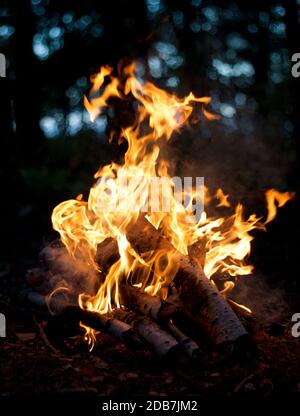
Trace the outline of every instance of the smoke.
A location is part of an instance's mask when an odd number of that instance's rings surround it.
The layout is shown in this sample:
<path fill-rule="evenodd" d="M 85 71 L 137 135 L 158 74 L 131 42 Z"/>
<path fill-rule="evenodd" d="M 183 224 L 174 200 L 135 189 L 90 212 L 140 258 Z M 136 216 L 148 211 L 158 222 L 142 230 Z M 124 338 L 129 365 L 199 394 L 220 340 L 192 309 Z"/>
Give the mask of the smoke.
<path fill-rule="evenodd" d="M 168 158 L 172 161 L 173 172 L 181 176 L 204 177 L 204 182 L 213 196 L 218 188 L 222 188 L 225 194 L 229 194 L 229 201 L 233 207 L 216 208 L 207 205 L 205 209 L 210 216 L 227 216 L 233 213 L 234 208 L 238 202 L 242 202 L 245 216 L 254 213 L 265 218 L 266 212 L 265 190 L 273 188 L 286 192 L 287 178 L 292 168 L 290 160 L 284 152 L 281 137 L 277 137 L 277 141 L 265 136 L 262 128 L 258 129 L 253 118 L 253 135 L 247 135 L 243 130 L 230 132 L 224 126 L 221 122 L 211 122 L 179 132 L 178 136 L 169 142 Z M 253 271 L 255 274 L 248 277 L 244 276 L 239 279 L 232 293 L 232 299 L 250 308 L 261 325 L 267 326 L 275 322 L 280 322 L 290 318 L 290 310 L 284 289 L 278 287 L 271 287 L 271 278 Z M 262 250 L 252 253 L 267 263 L 271 261 L 267 253 Z M 268 239 L 267 232 L 264 238 Z"/>
<path fill-rule="evenodd" d="M 204 177 L 205 183 L 213 192 L 220 187 L 234 199 L 241 199 L 250 194 L 256 195 L 269 188 L 275 188 L 281 190 L 286 190 L 286 180 L 291 168 L 291 163 L 287 154 L 282 149 L 282 138 L 278 137 L 278 140 L 272 140 L 260 134 L 249 136 L 242 131 L 229 132 L 221 122 L 210 121 L 180 132 L 176 138 L 168 143 L 168 157 L 176 166 L 177 173 L 183 176 Z"/>
<path fill-rule="evenodd" d="M 68 294 L 68 297 L 73 300 L 77 300 L 79 294 L 84 292 L 84 293 L 92 295 L 97 291 L 99 284 L 99 277 L 97 271 L 84 259 L 71 256 L 64 245 L 59 242 L 55 242 L 44 248 L 41 253 L 41 260 L 50 272 L 48 275 L 48 282 L 47 282 L 49 293 L 55 290 L 57 291 L 61 290 Z"/>
<path fill-rule="evenodd" d="M 281 323 L 290 319 L 291 313 L 289 305 L 286 299 L 286 295 L 283 289 L 278 287 L 274 288 L 267 282 L 265 277 L 256 273 L 254 275 L 240 279 L 231 294 L 232 299 L 250 308 L 253 312 L 256 319 L 262 327 L 267 327 L 274 323 Z"/>

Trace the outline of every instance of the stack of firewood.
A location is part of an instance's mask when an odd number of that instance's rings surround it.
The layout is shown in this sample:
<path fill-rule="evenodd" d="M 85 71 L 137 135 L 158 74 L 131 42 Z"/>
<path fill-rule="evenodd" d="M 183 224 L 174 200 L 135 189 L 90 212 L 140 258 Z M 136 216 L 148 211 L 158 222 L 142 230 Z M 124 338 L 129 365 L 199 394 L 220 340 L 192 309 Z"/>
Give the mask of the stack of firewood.
<path fill-rule="evenodd" d="M 157 296 L 152 296 L 132 286 L 127 282 L 120 286 L 121 308 L 117 308 L 105 315 L 82 309 L 78 305 L 75 297 L 70 297 L 70 293 L 66 294 L 60 293 L 49 298 L 45 292 L 49 291 L 49 276 L 53 277 L 55 266 L 55 250 L 65 250 L 64 246 L 59 246 L 54 249 L 51 245 L 41 251 L 42 267 L 28 271 L 27 280 L 31 287 L 24 291 L 23 296 L 28 300 L 42 307 L 47 307 L 54 314 L 51 325 L 53 329 L 53 321 L 79 322 L 101 333 L 107 333 L 117 338 L 131 348 L 148 348 L 161 357 L 173 356 L 183 352 L 190 357 L 198 357 L 202 355 L 204 350 L 204 345 L 214 348 L 242 345 L 248 338 L 247 332 L 237 315 L 228 302 L 218 290 L 216 285 L 205 276 L 203 269 L 205 254 L 205 244 L 200 244 L 190 247 L 189 255 L 184 255 L 178 252 L 168 240 L 142 216 L 137 222 L 128 226 L 126 235 L 128 240 L 137 253 L 141 254 L 155 250 L 164 249 L 171 253 L 176 263 L 177 272 L 172 282 L 173 293 L 165 302 Z M 96 260 L 103 276 L 119 256 L 117 242 L 113 240 L 107 240 L 100 244 L 97 251 Z"/>

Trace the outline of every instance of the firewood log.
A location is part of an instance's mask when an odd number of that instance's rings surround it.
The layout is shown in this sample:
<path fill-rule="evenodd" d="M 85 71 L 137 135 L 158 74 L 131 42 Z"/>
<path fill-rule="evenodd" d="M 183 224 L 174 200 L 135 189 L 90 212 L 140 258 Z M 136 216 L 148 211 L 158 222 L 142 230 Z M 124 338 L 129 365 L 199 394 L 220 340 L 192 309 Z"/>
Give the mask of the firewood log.
<path fill-rule="evenodd" d="M 203 354 L 203 352 L 199 345 L 193 340 L 187 336 L 177 328 L 171 320 L 168 324 L 168 329 L 179 343 L 179 344 L 182 348 L 187 354 L 190 358 L 200 358 Z"/>
<path fill-rule="evenodd" d="M 71 322 L 76 321 L 78 325 L 79 322 L 97 331 L 108 334 L 116 338 L 126 345 L 131 348 L 140 350 L 143 344 L 131 325 L 117 319 L 112 315 L 101 315 L 93 311 L 83 310 L 79 306 L 68 303 L 65 298 L 58 296 L 51 298 L 50 303 L 50 306 L 47 297 L 29 289 L 22 292 L 22 298 L 36 305 L 45 309 L 49 307 L 53 311 L 62 319 Z"/>
<path fill-rule="evenodd" d="M 79 322 L 97 331 L 108 334 L 118 339 L 123 343 L 132 349 L 139 350 L 146 345 L 141 340 L 145 341 L 150 348 L 161 358 L 171 358 L 180 356 L 179 352 L 180 348 L 178 341 L 170 334 L 149 318 L 141 316 L 132 312 L 121 309 L 116 309 L 107 315 L 101 315 L 95 312 L 81 309 L 79 306 L 70 304 L 58 296 L 51 299 L 51 309 L 58 313 L 59 321 L 64 320 L 70 323 L 74 321 Z M 46 308 L 49 305 L 46 297 L 31 290 L 23 291 L 23 298 L 26 299 L 40 307 Z"/>
<path fill-rule="evenodd" d="M 154 320 L 161 324 L 164 324 L 172 318 L 181 313 L 180 309 L 175 305 L 168 302 L 164 301 L 157 296 L 152 296 L 144 292 L 142 292 L 138 289 L 129 285 L 122 285 L 119 290 L 120 292 L 121 304 L 134 311 L 142 314 L 149 317 Z"/>
<path fill-rule="evenodd" d="M 182 319 L 186 318 L 184 312 L 177 306 L 171 303 L 164 301 L 157 296 L 151 296 L 145 292 L 143 293 L 138 289 L 129 285 L 122 285 L 120 288 L 121 304 L 134 311 L 142 314 L 151 318 L 160 324 L 164 329 L 169 331 L 179 343 L 179 344 L 189 357 L 194 358 L 198 358 L 202 355 L 202 351 L 197 343 L 186 335 L 174 324 L 174 319 L 176 323 L 179 317 Z"/>
<path fill-rule="evenodd" d="M 121 309 L 117 309 L 114 314 L 117 318 L 130 324 L 139 335 L 154 351 L 159 357 L 164 358 L 176 358 L 180 357 L 180 352 L 181 348 L 177 340 L 169 333 L 164 330 L 156 323 L 152 320 L 147 317 L 142 316 L 135 313 L 131 311 L 125 311 Z"/>
<path fill-rule="evenodd" d="M 81 309 L 79 306 L 67 306 L 64 311 L 64 315 L 66 318 L 70 317 L 97 331 L 108 334 L 118 339 L 128 347 L 132 349 L 139 350 L 143 349 L 144 345 L 139 336 L 132 326 L 125 322 L 121 320 L 114 317 L 114 313 L 105 315 L 101 315 L 95 312 Z"/>
<path fill-rule="evenodd" d="M 206 245 L 207 241 L 205 237 L 192 245 L 188 247 L 188 255 L 196 261 L 198 262 L 200 267 L 203 268 L 205 264 L 206 250 Z"/>
<path fill-rule="evenodd" d="M 198 262 L 193 259 L 178 252 L 169 241 L 144 218 L 140 217 L 136 222 L 129 225 L 126 230 L 126 235 L 128 240 L 134 249 L 140 254 L 154 250 L 162 249 L 174 254 L 173 258 L 177 265 L 178 269 L 173 281 L 186 311 L 195 322 L 204 332 L 211 343 L 217 346 L 227 343 L 233 343 L 239 339 L 246 336 L 247 332 L 229 305 L 205 275 Z M 118 247 L 115 240 L 111 240 L 99 245 L 96 258 L 99 265 L 103 270 L 107 270 L 111 265 L 110 261 L 118 258 Z"/>
<path fill-rule="evenodd" d="M 149 318 L 141 316 L 133 312 L 120 309 L 115 309 L 111 314 L 105 315 L 101 315 L 95 312 L 82 309 L 78 306 L 67 303 L 61 299 L 51 299 L 51 309 L 56 311 L 64 319 L 70 322 L 75 320 L 97 331 L 111 335 L 130 347 L 136 349 L 141 349 L 145 344 L 141 342 L 141 338 L 160 358 L 169 358 L 180 357 L 180 346 L 177 340 L 170 334 Z M 48 304 L 46 297 L 31 290 L 23 291 L 23 298 L 40 307 L 47 308 Z"/>

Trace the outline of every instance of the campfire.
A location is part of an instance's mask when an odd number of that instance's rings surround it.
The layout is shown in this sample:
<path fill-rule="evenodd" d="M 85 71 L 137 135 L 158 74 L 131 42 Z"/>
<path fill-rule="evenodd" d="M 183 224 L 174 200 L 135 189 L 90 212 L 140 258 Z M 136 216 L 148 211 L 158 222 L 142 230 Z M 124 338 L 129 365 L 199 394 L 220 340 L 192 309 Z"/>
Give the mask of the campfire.
<path fill-rule="evenodd" d="M 24 292 L 28 299 L 48 308 L 54 316 L 54 321 L 74 321 L 85 329 L 85 337 L 92 351 L 98 333 L 109 333 L 133 349 L 148 348 L 162 357 L 182 353 L 193 358 L 203 353 L 203 345 L 213 348 L 239 344 L 249 336 L 240 318 L 253 314 L 250 309 L 230 297 L 236 280 L 252 273 L 253 267 L 246 262 L 251 249 L 252 229 L 265 229 L 267 224 L 275 218 L 277 210 L 292 198 L 292 194 L 271 189 L 265 192 L 267 212 L 266 219 L 255 214 L 245 217 L 242 204 L 232 207 L 222 188 L 211 194 L 201 178 L 177 178 L 172 161 L 164 157 L 164 150 L 175 133 L 179 135 L 184 125 L 192 129 L 194 123 L 210 123 L 219 117 L 208 110 L 211 97 L 197 97 L 192 93 L 182 99 L 159 88 L 138 75 L 136 65 L 132 64 L 119 70 L 119 77 L 115 77 L 112 67 L 104 66 L 92 79 L 91 95 L 83 100 L 93 122 L 104 111 L 114 112 L 114 102 L 122 103 L 134 111 L 135 117 L 113 133 L 111 139 L 127 143 L 127 150 L 121 163 L 114 162 L 99 169 L 95 176 L 96 181 L 85 201 L 82 194 L 74 199 L 62 202 L 53 210 L 52 222 L 61 239 L 42 249 L 40 267 L 28 271 L 27 280 L 33 289 Z M 228 216 L 215 214 L 219 211 L 228 210 Z"/>

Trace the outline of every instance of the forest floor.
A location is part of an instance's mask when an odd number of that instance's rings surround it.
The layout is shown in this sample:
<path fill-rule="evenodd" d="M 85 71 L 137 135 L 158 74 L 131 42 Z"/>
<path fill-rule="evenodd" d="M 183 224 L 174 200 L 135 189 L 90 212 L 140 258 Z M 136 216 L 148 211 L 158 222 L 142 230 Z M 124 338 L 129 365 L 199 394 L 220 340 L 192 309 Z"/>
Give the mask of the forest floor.
<path fill-rule="evenodd" d="M 291 322 L 274 323 L 270 328 L 264 328 L 257 324 L 251 329 L 251 337 L 258 348 L 245 354 L 238 354 L 222 359 L 213 353 L 201 361 L 164 362 L 148 352 L 142 353 L 132 352 L 109 336 L 101 334 L 93 351 L 89 352 L 82 334 L 68 339 L 63 350 L 53 351 L 41 336 L 37 323 L 46 318 L 38 310 L 23 302 L 10 290 L 3 290 L 17 284 L 9 274 L 1 278 L 0 311 L 6 315 L 7 325 L 7 338 L 0 338 L 0 397 L 12 397 L 22 395 L 73 396 L 174 396 L 200 396 L 204 398 L 217 397 L 229 398 L 236 397 L 275 397 L 300 396 L 300 340 L 291 336 Z"/>

